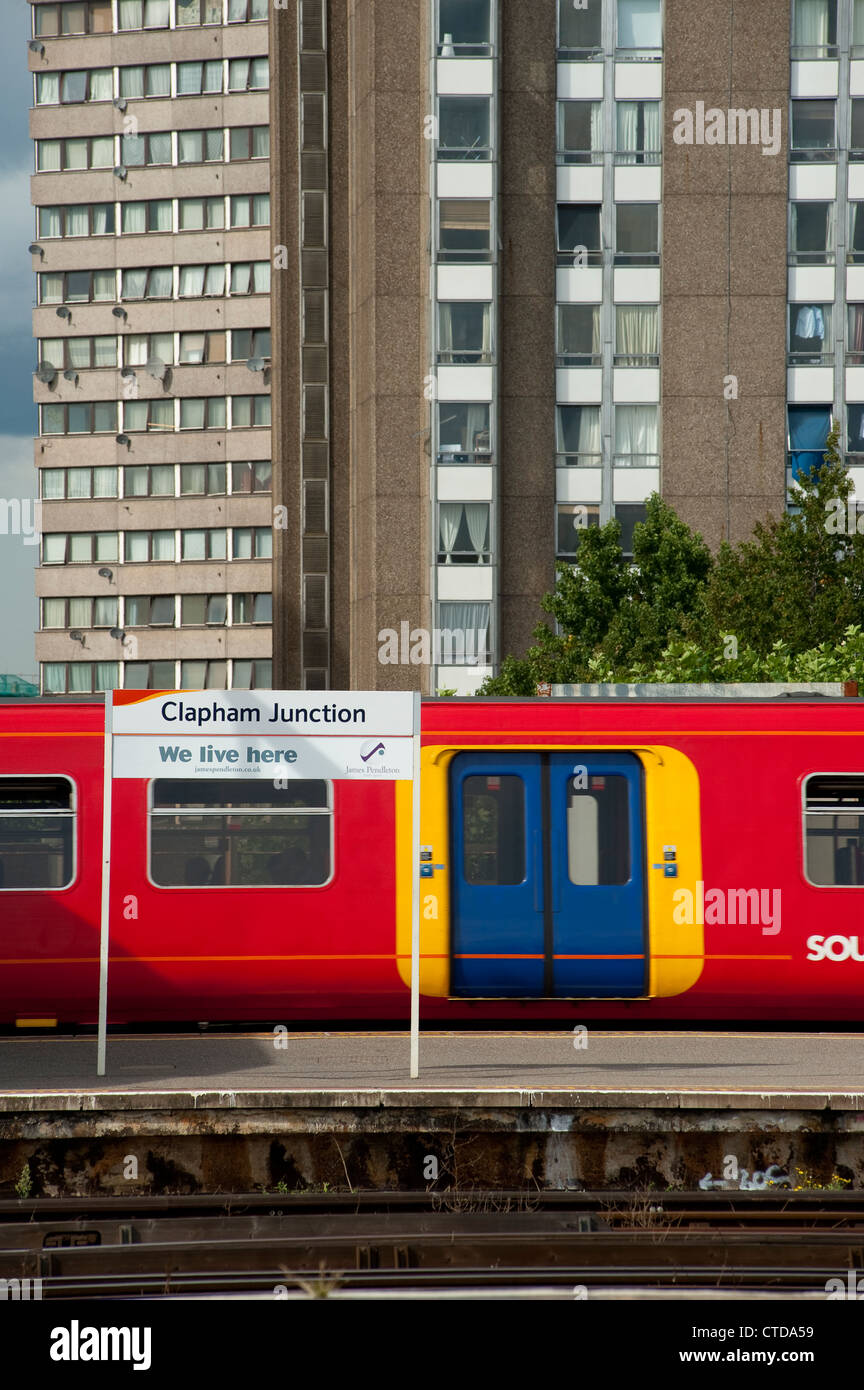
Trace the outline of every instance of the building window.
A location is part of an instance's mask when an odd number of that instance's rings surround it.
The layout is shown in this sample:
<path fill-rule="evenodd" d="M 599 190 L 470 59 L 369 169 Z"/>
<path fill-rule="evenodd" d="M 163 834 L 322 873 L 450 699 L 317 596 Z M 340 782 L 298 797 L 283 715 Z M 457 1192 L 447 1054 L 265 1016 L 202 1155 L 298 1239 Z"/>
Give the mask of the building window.
<path fill-rule="evenodd" d="M 122 99 L 171 98 L 171 64 L 159 64 L 119 67 L 119 94 Z"/>
<path fill-rule="evenodd" d="M 491 33 L 491 9 L 490 0 L 439 0 L 438 51 L 439 56 L 482 56 L 492 52 Z"/>
<path fill-rule="evenodd" d="M 864 56 L 864 0 L 853 0 L 853 16 L 852 57 L 858 58 Z"/>
<path fill-rule="evenodd" d="M 489 663 L 490 604 L 485 602 L 442 602 L 438 604 L 439 620 L 433 655 L 436 665 L 480 665 Z"/>
<path fill-rule="evenodd" d="M 659 467 L 658 432 L 658 408 L 655 404 L 641 405 L 615 405 L 615 466 L 648 467 Z"/>
<path fill-rule="evenodd" d="M 559 128 L 559 162 L 564 164 L 603 163 L 603 109 L 601 101 L 567 100 L 558 102 Z"/>
<path fill-rule="evenodd" d="M 151 531 L 128 531 L 124 533 L 124 562 L 129 563 L 138 563 L 175 561 L 175 534 L 173 530 Z"/>
<path fill-rule="evenodd" d="M 180 334 L 179 351 L 179 363 L 192 365 L 218 363 L 224 363 L 226 359 L 226 337 L 225 330 L 217 331 L 185 332 Z"/>
<path fill-rule="evenodd" d="M 230 291 L 231 295 L 269 294 L 270 288 L 270 261 L 257 261 L 250 263 L 232 263 L 231 272 Z"/>
<path fill-rule="evenodd" d="M 634 530 L 637 525 L 645 522 L 647 515 L 647 509 L 644 503 L 615 504 L 615 520 L 619 522 L 621 529 L 621 546 L 624 559 L 633 559 Z"/>
<path fill-rule="evenodd" d="M 65 405 L 57 403 L 46 404 L 41 407 L 41 434 L 46 435 L 105 433 L 117 433 L 117 402 L 108 402 L 83 402 Z"/>
<path fill-rule="evenodd" d="M 38 237 L 43 238 L 82 237 L 113 234 L 115 230 L 115 212 L 113 203 L 90 205 L 72 205 L 38 208 Z"/>
<path fill-rule="evenodd" d="M 491 257 L 491 204 L 488 200 L 442 199 L 438 201 L 439 225 L 439 261 L 488 261 Z"/>
<path fill-rule="evenodd" d="M 215 689 L 224 690 L 228 688 L 228 666 L 226 660 L 189 660 L 181 662 L 180 689 Z"/>
<path fill-rule="evenodd" d="M 114 137 L 109 135 L 89 138 L 36 140 L 36 172 L 55 172 L 113 168 L 115 162 L 114 147 Z"/>
<path fill-rule="evenodd" d="M 136 662 L 124 662 L 123 672 L 124 688 L 131 689 L 143 689 L 170 690 L 175 688 L 175 661 Z"/>
<path fill-rule="evenodd" d="M 558 306 L 558 365 L 568 367 L 601 365 L 602 359 L 601 325 L 600 306 L 588 304 L 566 304 Z"/>
<path fill-rule="evenodd" d="M 119 668 L 117 662 L 84 662 L 64 663 L 43 663 L 42 668 L 42 694 L 47 695 L 73 693 L 84 694 L 109 690 L 116 688 L 119 680 Z"/>
<path fill-rule="evenodd" d="M 224 265 L 213 264 L 205 266 L 181 266 L 179 272 L 179 297 L 221 297 L 225 295 L 226 269 Z"/>
<path fill-rule="evenodd" d="M 234 594 L 232 602 L 232 625 L 268 624 L 272 622 L 272 594 L 268 592 L 246 594 Z"/>
<path fill-rule="evenodd" d="M 272 532 L 270 527 L 233 527 L 232 558 L 236 560 L 261 559 L 272 559 Z"/>
<path fill-rule="evenodd" d="M 655 101 L 617 101 L 616 106 L 616 163 L 620 165 L 659 164 L 661 155 L 661 134 L 660 103 Z"/>
<path fill-rule="evenodd" d="M 124 623 L 126 627 L 163 626 L 173 627 L 175 623 L 175 597 L 171 595 L 148 596 L 130 595 L 124 599 Z M 173 681 L 173 669 L 171 678 Z"/>
<path fill-rule="evenodd" d="M 209 61 L 177 63 L 176 69 L 177 96 L 221 93 L 223 89 L 223 64 L 221 60 L 209 60 Z M 182 12 L 178 9 L 178 16 Z"/>
<path fill-rule="evenodd" d="M 272 469 L 270 460 L 258 460 L 249 462 L 231 462 L 231 488 L 232 494 L 266 493 L 271 491 L 272 485 Z"/>
<path fill-rule="evenodd" d="M 267 90 L 269 86 L 269 61 L 267 57 L 229 59 L 228 67 L 228 88 L 229 92 L 238 91 Z"/>
<path fill-rule="evenodd" d="M 43 500 L 114 498 L 118 497 L 118 468 L 111 466 L 106 467 L 62 468 L 41 469 L 39 473 Z"/>
<path fill-rule="evenodd" d="M 126 433 L 174 431 L 175 425 L 174 398 L 160 399 L 127 400 L 124 404 L 124 429 Z"/>
<path fill-rule="evenodd" d="M 831 364 L 834 359 L 831 329 L 832 321 L 832 304 L 796 304 L 789 305 L 789 364 Z M 826 352 L 826 340 L 829 345 Z"/>
<path fill-rule="evenodd" d="M 175 496 L 175 467 L 172 463 L 167 465 L 125 466 L 123 479 L 124 497 Z"/>
<path fill-rule="evenodd" d="M 490 408 L 488 404 L 474 403 L 456 404 L 448 402 L 438 406 L 438 462 L 446 464 L 461 464 L 474 462 L 487 463 L 491 458 L 490 429 Z"/>
<path fill-rule="evenodd" d="M 113 72 L 111 68 L 57 73 L 40 73 L 36 75 L 36 104 L 74 104 L 89 102 L 111 101 L 114 95 L 113 86 Z"/>
<path fill-rule="evenodd" d="M 442 363 L 463 364 L 487 363 L 492 361 L 491 323 L 491 304 L 483 302 L 456 301 L 439 304 L 439 340 L 438 361 Z"/>
<path fill-rule="evenodd" d="M 69 369 L 114 368 L 118 361 L 116 335 L 91 337 L 76 337 L 64 339 L 42 339 L 38 341 L 38 365 L 54 367 L 58 371 Z"/>
<path fill-rule="evenodd" d="M 269 0 L 228 0 L 228 8 L 227 19 L 228 23 L 250 22 L 268 19 L 268 10 Z"/>
<path fill-rule="evenodd" d="M 231 337 L 231 361 L 240 361 L 258 358 L 271 358 L 271 331 L 267 329 L 233 329 Z"/>
<path fill-rule="evenodd" d="M 616 305 L 616 337 L 615 366 L 627 367 L 658 366 L 660 361 L 659 326 L 659 307 L 655 304 Z"/>
<path fill-rule="evenodd" d="M 832 99 L 806 99 L 791 101 L 792 122 L 791 158 L 793 162 L 822 161 L 834 161 L 836 157 L 836 101 Z"/>
<path fill-rule="evenodd" d="M 66 0 L 66 3 L 40 4 L 33 5 L 33 32 L 36 37 L 52 37 L 112 33 L 112 13 L 111 0 Z"/>
<path fill-rule="evenodd" d="M 62 533 L 42 534 L 42 565 L 65 564 L 89 564 L 100 562 L 118 560 L 118 537 L 116 532 L 103 532 L 99 533 Z"/>
<path fill-rule="evenodd" d="M 257 126 L 255 127 L 235 127 L 229 130 L 230 146 L 230 161 L 269 158 L 269 126 Z"/>
<path fill-rule="evenodd" d="M 796 202 L 791 204 L 790 259 L 793 264 L 829 264 L 834 262 L 833 218 L 834 204 L 825 202 Z M 860 205 L 852 204 L 849 211 L 853 213 L 852 247 L 855 245 L 855 224 L 854 209 Z M 864 217 L 862 217 L 860 229 L 864 249 Z"/>
<path fill-rule="evenodd" d="M 270 195 L 266 193 L 231 196 L 231 227 L 239 227 L 268 226 L 270 222 Z"/>
<path fill-rule="evenodd" d="M 110 628 L 118 625 L 118 598 L 99 597 L 78 597 L 74 598 L 43 598 L 42 603 L 42 629 Z"/>
<path fill-rule="evenodd" d="M 331 877 L 332 851 L 331 783 L 294 780 L 282 786 L 273 781 L 232 780 L 230 787 L 214 783 L 162 779 L 151 782 L 150 837 L 150 877 L 160 887 L 281 887 L 322 885 Z M 212 663 L 183 663 L 198 686 Z M 225 688 L 206 682 L 204 688 Z"/>
<path fill-rule="evenodd" d="M 837 55 L 837 19 L 836 0 L 793 0 L 792 59 L 815 59 L 833 57 Z"/>
<path fill-rule="evenodd" d="M 859 456 L 848 461 L 860 466 L 861 462 L 860 456 L 864 454 L 864 404 L 849 404 L 847 408 L 847 450 L 850 455 Z"/>
<path fill-rule="evenodd" d="M 170 0 L 118 0 L 118 31 L 137 30 L 148 28 L 168 28 L 170 23 Z"/>
<path fill-rule="evenodd" d="M 598 504 L 559 504 L 556 508 L 556 558 L 561 561 L 572 562 L 577 554 L 582 534 L 588 527 L 598 527 L 600 523 L 600 509 Z"/>
<path fill-rule="evenodd" d="M 617 57 L 631 59 L 659 58 L 662 42 L 661 0 L 617 0 Z"/>
<path fill-rule="evenodd" d="M 788 437 L 789 461 L 793 480 L 821 467 L 831 423 L 831 408 L 827 406 L 815 406 L 797 405 L 788 407 Z M 852 434 L 850 429 L 850 446 L 852 442 Z"/>
<path fill-rule="evenodd" d="M 210 162 L 221 162 L 224 158 L 224 131 L 220 129 L 208 129 L 204 130 L 190 130 L 178 132 L 178 166 Z"/>
<path fill-rule="evenodd" d="M 145 134 L 121 136 L 121 164 L 128 167 L 167 166 L 172 165 L 172 144 L 170 131 Z"/>
<path fill-rule="evenodd" d="M 227 622 L 227 595 L 211 595 L 181 595 L 181 626 L 225 626 Z"/>
<path fill-rule="evenodd" d="M 116 297 L 116 274 L 114 270 L 101 271 L 44 272 L 38 275 L 39 291 L 39 302 L 43 304 L 58 303 L 83 303 L 101 301 L 114 301 Z"/>
<path fill-rule="evenodd" d="M 216 528 L 185 530 L 181 532 L 181 560 L 188 561 L 223 560 L 227 558 L 227 545 L 226 532 L 224 528 Z"/>
<path fill-rule="evenodd" d="M 232 428 L 270 427 L 271 421 L 271 397 L 266 395 L 232 397 Z"/>
<path fill-rule="evenodd" d="M 484 564 L 490 561 L 490 508 L 488 503 L 465 502 L 447 503 L 441 502 L 439 506 L 439 531 L 438 564 Z"/>
<path fill-rule="evenodd" d="M 176 23 L 178 27 L 187 27 L 205 25 L 221 25 L 223 21 L 223 0 L 177 0 Z"/>
<path fill-rule="evenodd" d="M 152 334 L 130 334 L 122 338 L 124 366 L 145 367 L 151 366 L 155 369 L 174 362 L 174 341 L 172 333 L 156 333 Z"/>
<path fill-rule="evenodd" d="M 441 160 L 487 160 L 490 156 L 491 103 L 489 97 L 469 96 L 441 96 L 439 100 L 439 132 L 438 155 Z"/>
<path fill-rule="evenodd" d="M 121 203 L 121 222 L 122 234 L 127 235 L 143 234 L 150 232 L 162 232 L 171 233 L 173 229 L 172 203 L 170 199 L 141 202 Z"/>
<path fill-rule="evenodd" d="M 600 206 L 596 204 L 559 204 L 557 208 L 557 243 L 559 264 L 598 265 L 602 263 Z"/>
<path fill-rule="evenodd" d="M 570 58 L 592 58 L 602 50 L 602 12 L 603 0 L 597 0 L 579 9 L 575 8 L 571 0 L 558 0 L 559 32 L 559 49 L 566 52 L 561 55 Z"/>
<path fill-rule="evenodd" d="M 846 360 L 846 365 L 864 365 L 864 304 L 849 304 L 848 309 L 848 330 Z"/>
<path fill-rule="evenodd" d="M 161 299 L 165 300 L 173 298 L 173 267 L 168 266 L 148 269 L 123 269 L 122 274 L 122 286 L 121 295 L 123 300 Z"/>
<path fill-rule="evenodd" d="M 272 689 L 272 661 L 268 659 L 248 660 L 239 660 L 235 659 L 232 663 L 232 674 L 231 689 L 261 689 L 268 690 Z"/>
<path fill-rule="evenodd" d="M 557 410 L 557 465 L 572 465 L 599 466 L 602 460 L 600 407 L 595 405 L 558 405 Z"/>
<path fill-rule="evenodd" d="M 616 217 L 616 246 L 615 265 L 645 266 L 659 264 L 659 204 L 629 204 L 619 203 L 615 205 Z"/>
<path fill-rule="evenodd" d="M 180 430 L 226 429 L 226 403 L 224 397 L 207 397 L 205 398 L 180 398 Z"/>
<path fill-rule="evenodd" d="M 854 774 L 821 774 L 806 778 L 805 787 L 804 843 L 807 881 L 818 886 L 861 886 L 864 882 L 864 777 Z"/>

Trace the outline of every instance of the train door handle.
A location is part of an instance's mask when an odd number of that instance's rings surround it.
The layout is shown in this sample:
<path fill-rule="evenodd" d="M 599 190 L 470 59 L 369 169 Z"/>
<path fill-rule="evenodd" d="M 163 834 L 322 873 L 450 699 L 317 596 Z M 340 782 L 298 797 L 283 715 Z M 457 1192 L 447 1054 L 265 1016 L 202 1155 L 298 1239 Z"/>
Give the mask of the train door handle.
<path fill-rule="evenodd" d="M 543 911 L 543 888 L 542 865 L 542 840 L 540 831 L 535 830 L 532 837 L 533 855 L 533 888 L 534 910 L 539 913 Z"/>
<path fill-rule="evenodd" d="M 551 861 L 552 909 L 553 914 L 558 912 L 560 908 L 560 895 L 559 891 L 560 877 L 560 836 L 557 830 L 552 829 L 551 834 Z"/>

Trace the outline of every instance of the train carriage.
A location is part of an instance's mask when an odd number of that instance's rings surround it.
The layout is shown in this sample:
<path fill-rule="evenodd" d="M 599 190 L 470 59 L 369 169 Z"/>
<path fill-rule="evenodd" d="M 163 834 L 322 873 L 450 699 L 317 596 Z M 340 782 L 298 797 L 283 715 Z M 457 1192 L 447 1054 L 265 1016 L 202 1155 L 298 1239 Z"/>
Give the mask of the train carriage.
<path fill-rule="evenodd" d="M 864 702 L 857 699 L 683 700 L 424 700 L 422 708 L 421 996 L 423 1018 L 429 1020 L 673 1020 L 724 1019 L 857 1020 L 864 1017 Z M 160 778 L 116 781 L 113 795 L 109 1015 L 111 1022 L 406 1019 L 411 937 L 411 791 L 403 782 L 190 780 L 175 767 Z M 94 1022 L 97 1008 L 102 838 L 104 704 L 91 698 L 0 701 L 0 1023 L 23 1027 Z"/>

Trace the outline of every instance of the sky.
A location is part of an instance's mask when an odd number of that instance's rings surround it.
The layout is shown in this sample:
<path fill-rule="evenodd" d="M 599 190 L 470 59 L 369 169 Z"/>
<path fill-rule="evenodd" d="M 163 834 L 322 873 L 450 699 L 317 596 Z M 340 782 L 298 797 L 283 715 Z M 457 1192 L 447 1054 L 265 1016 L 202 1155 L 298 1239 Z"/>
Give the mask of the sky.
<path fill-rule="evenodd" d="M 0 672 L 33 676 L 36 671 L 33 636 L 37 618 L 33 571 L 38 555 L 38 545 L 26 544 L 27 536 L 7 534 L 13 527 L 7 518 L 23 509 L 26 532 L 36 490 L 33 450 L 36 417 L 32 386 L 34 351 L 32 343 L 32 311 L 35 285 L 27 248 L 35 236 L 33 214 L 29 200 L 29 181 L 32 168 L 32 153 L 27 119 L 32 99 L 32 81 L 28 71 L 29 7 L 24 0 L 0 0 L 4 21 L 4 41 L 0 47 Z M 20 505 L 13 510 L 6 505 L 15 498 Z"/>

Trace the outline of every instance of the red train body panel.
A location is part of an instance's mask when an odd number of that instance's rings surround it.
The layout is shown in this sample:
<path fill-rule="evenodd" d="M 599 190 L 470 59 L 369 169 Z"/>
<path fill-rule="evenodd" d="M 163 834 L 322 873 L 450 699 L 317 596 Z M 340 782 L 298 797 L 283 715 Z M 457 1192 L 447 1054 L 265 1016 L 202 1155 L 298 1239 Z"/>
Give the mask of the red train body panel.
<path fill-rule="evenodd" d="M 577 756 L 585 749 L 630 754 L 647 769 L 643 857 L 646 891 L 645 981 L 674 981 L 652 997 L 453 997 L 447 988 L 423 988 L 422 1015 L 426 1020 L 748 1019 L 857 1020 L 864 1018 L 864 804 L 859 806 L 855 777 L 864 782 L 864 701 L 811 699 L 770 701 L 424 701 L 423 746 L 450 755 L 494 749 L 502 767 L 516 750 Z M 322 887 L 156 887 L 148 871 L 148 783 L 117 780 L 113 794 L 109 1016 L 110 1021 L 407 1019 L 404 919 L 401 929 L 396 849 L 403 810 L 393 783 L 333 783 L 332 878 Z M 61 889 L 0 887 L 0 1023 L 93 1022 L 97 1007 L 102 835 L 103 709 L 101 702 L 0 702 L 0 782 L 10 787 L 34 778 L 68 777 L 75 788 L 74 873 L 70 886 Z M 691 940 L 669 924 L 666 903 L 696 876 L 706 893 L 781 892 L 782 911 L 764 922 L 694 924 Z M 424 939 L 424 955 L 438 974 L 484 952 L 457 952 L 455 809 L 446 840 L 436 838 L 436 891 L 449 906 Z M 830 837 L 817 851 L 843 883 L 809 883 L 803 797 L 828 798 L 807 821 L 808 833 Z M 444 774 L 427 784 L 424 771 L 424 814 L 429 800 L 429 824 L 443 825 L 456 784 Z M 680 850 L 681 878 L 668 881 L 663 851 L 698 840 L 699 859 Z M 493 774 L 483 795 L 499 791 L 500 774 Z"/>

